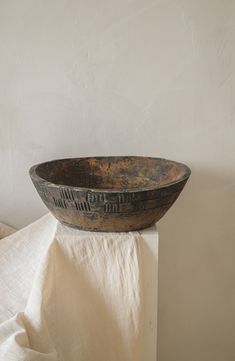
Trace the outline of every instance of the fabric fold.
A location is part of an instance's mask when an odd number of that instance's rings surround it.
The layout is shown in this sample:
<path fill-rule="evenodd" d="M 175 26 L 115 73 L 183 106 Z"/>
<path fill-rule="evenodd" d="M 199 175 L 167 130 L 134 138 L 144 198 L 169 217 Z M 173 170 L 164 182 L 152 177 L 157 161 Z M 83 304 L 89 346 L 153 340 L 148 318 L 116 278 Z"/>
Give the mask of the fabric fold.
<path fill-rule="evenodd" d="M 2 260 L 6 268 L 1 267 L 3 282 L 0 287 L 6 296 L 1 302 L 0 313 L 0 360 L 9 361 L 25 360 L 30 361 L 100 361 L 144 361 L 143 347 L 145 315 L 144 304 L 144 273 L 142 256 L 143 252 L 144 238 L 139 232 L 119 233 L 96 233 L 80 231 L 61 225 L 52 216 L 47 215 L 28 227 L 3 240 L 0 246 L 0 265 Z"/>

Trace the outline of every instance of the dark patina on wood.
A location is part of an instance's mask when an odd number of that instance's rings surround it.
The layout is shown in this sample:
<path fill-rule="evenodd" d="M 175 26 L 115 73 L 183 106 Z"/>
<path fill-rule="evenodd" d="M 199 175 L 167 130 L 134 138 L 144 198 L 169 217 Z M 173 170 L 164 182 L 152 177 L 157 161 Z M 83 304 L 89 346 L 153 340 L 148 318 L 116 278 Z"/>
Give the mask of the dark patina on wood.
<path fill-rule="evenodd" d="M 184 164 L 160 158 L 129 156 L 121 156 L 119 157 L 94 157 L 54 160 L 33 166 L 30 170 L 30 176 L 40 196 L 47 207 L 59 221 L 69 226 L 90 231 L 111 231 L 115 232 L 139 230 L 150 226 L 159 220 L 174 203 L 184 187 L 191 173 L 190 169 Z"/>

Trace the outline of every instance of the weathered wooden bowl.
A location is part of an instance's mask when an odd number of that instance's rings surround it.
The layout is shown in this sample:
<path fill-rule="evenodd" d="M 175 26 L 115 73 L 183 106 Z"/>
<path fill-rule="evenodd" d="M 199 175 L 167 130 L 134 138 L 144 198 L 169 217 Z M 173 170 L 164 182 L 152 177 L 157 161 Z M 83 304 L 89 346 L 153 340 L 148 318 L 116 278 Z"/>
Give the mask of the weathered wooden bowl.
<path fill-rule="evenodd" d="M 95 157 L 54 160 L 33 166 L 30 170 L 30 176 L 40 196 L 47 207 L 59 221 L 69 226 L 90 231 L 130 231 L 142 229 L 150 226 L 159 220 L 173 204 L 180 194 L 190 175 L 190 170 L 186 165 L 165 159 L 132 156 L 118 157 Z"/>

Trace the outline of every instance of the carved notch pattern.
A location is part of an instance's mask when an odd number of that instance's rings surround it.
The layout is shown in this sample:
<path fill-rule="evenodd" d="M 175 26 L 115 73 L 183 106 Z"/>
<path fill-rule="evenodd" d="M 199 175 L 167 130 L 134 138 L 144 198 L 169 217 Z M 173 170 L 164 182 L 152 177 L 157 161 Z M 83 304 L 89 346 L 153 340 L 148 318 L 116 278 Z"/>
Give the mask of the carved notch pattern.
<path fill-rule="evenodd" d="M 60 208 L 67 208 L 67 207 L 66 203 L 64 199 L 57 199 L 53 197 L 53 200 L 56 206 Z"/>
<path fill-rule="evenodd" d="M 74 201 L 74 195 L 72 191 L 73 190 L 67 189 L 60 189 L 60 194 L 62 198 L 63 199 L 71 201 Z"/>
<path fill-rule="evenodd" d="M 87 201 L 91 203 L 102 202 L 105 200 L 105 195 L 101 193 L 89 193 L 91 192 L 87 193 Z"/>
<path fill-rule="evenodd" d="M 123 194 L 125 193 L 122 193 L 118 194 L 118 201 L 121 203 L 127 203 L 132 201 L 134 197 L 133 198 L 133 194 L 129 193 Z"/>
<path fill-rule="evenodd" d="M 107 203 L 106 205 L 105 203 L 104 210 L 107 213 L 118 213 L 119 211 L 119 204 Z"/>
<path fill-rule="evenodd" d="M 79 202 L 75 201 L 74 203 L 77 210 L 87 212 L 91 211 L 90 210 L 90 204 L 86 202 Z"/>

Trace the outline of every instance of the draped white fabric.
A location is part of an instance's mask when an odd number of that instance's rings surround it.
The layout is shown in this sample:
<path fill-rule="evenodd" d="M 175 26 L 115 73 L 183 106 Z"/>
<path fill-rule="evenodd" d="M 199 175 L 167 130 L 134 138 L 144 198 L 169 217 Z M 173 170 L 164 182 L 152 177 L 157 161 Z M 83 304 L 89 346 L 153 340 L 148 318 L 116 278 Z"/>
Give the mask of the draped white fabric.
<path fill-rule="evenodd" d="M 48 214 L 27 227 L 0 240 L 0 361 L 26 361 L 31 360 L 62 361 L 152 361 L 156 359 L 157 261 L 158 235 L 155 228 L 140 232 L 118 233 L 94 233 L 80 231 L 60 225 L 54 217 Z"/>

